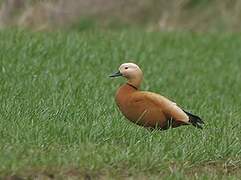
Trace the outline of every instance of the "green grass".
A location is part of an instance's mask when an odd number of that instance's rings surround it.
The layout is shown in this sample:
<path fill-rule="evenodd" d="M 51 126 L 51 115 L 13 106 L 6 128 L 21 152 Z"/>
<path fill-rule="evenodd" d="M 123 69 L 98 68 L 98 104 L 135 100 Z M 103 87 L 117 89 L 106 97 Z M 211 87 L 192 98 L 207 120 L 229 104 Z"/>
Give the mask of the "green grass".
<path fill-rule="evenodd" d="M 25 177 L 38 174 L 50 173 L 60 179 L 79 177 L 108 178 L 128 178 L 158 179 L 164 177 L 168 179 L 177 179 L 194 178 L 211 179 L 226 178 L 234 179 L 241 176 L 241 124 L 240 120 L 241 94 L 241 75 L 240 71 L 241 63 L 241 37 L 237 34 L 216 34 L 168 33 L 149 33 L 134 31 L 112 32 L 68 32 L 34 33 L 11 30 L 0 32 L 0 161 L 0 170 L 2 177 L 7 175 L 16 174 Z M 115 92 L 124 79 L 111 79 L 107 76 L 117 70 L 120 64 L 129 59 L 135 59 L 144 72 L 144 81 L 141 89 L 159 93 L 174 100 L 184 108 L 202 117 L 207 122 L 203 131 L 198 130 L 190 126 L 167 130 L 162 132 L 156 131 L 150 132 L 127 121 L 118 110 L 114 101 Z"/>

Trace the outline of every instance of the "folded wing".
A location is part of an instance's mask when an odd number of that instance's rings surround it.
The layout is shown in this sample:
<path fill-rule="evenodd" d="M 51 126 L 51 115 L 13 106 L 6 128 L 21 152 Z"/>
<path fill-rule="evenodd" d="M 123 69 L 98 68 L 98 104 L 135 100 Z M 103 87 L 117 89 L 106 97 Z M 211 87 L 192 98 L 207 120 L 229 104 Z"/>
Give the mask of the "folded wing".
<path fill-rule="evenodd" d="M 136 94 L 135 98 L 140 99 L 145 102 L 152 105 L 152 106 L 160 109 L 165 115 L 167 119 L 172 119 L 176 121 L 182 122 L 188 124 L 190 124 L 188 115 L 179 107 L 175 103 L 164 97 L 160 95 L 155 93 L 148 92 L 142 91 L 144 92 L 138 92 L 138 94 Z"/>

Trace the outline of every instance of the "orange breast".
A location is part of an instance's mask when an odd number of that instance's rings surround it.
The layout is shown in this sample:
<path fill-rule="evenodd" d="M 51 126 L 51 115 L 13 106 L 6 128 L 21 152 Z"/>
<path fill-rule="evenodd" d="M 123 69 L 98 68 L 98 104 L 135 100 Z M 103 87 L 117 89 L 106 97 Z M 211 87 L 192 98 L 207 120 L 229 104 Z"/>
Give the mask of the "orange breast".
<path fill-rule="evenodd" d="M 135 123 L 142 126 L 149 127 L 156 127 L 156 126 L 161 128 L 166 126 L 167 124 L 167 117 L 163 114 L 162 110 L 147 102 L 141 101 L 137 101 L 132 97 L 135 96 L 137 92 L 138 94 L 138 90 L 135 89 L 127 84 L 125 84 L 120 87 L 116 94 L 116 102 L 120 110 L 124 115 L 126 118 Z"/>

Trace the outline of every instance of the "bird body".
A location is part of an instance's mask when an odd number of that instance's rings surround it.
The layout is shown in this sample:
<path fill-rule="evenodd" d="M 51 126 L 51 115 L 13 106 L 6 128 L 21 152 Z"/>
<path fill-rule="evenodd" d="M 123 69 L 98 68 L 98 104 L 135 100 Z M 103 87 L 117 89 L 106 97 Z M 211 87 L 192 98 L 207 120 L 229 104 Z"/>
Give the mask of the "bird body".
<path fill-rule="evenodd" d="M 199 117 L 187 112 L 183 110 L 179 107 L 173 102 L 167 98 L 158 94 L 150 92 L 145 91 L 141 91 L 138 89 L 140 85 L 142 78 L 142 72 L 138 66 L 132 63 L 125 63 L 120 66 L 119 71 L 110 77 L 123 76 L 128 79 L 128 82 L 120 87 L 117 91 L 115 98 L 115 100 L 120 110 L 127 119 L 138 125 L 151 128 L 158 128 L 164 130 L 170 127 L 174 128 L 183 125 L 193 124 L 195 126 L 201 128 L 201 124 L 203 124 L 203 122 Z"/>

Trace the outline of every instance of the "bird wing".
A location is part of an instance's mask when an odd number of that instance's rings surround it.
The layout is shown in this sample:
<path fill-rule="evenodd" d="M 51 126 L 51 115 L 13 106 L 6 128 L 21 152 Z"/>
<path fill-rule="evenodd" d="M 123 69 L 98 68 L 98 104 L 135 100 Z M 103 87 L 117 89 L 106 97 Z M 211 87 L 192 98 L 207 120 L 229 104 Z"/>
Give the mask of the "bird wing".
<path fill-rule="evenodd" d="M 187 114 L 179 107 L 173 102 L 165 97 L 155 93 L 142 91 L 143 92 L 138 91 L 140 92 L 136 92 L 135 97 L 136 101 L 145 101 L 143 102 L 149 104 L 152 106 L 158 108 L 169 118 L 171 118 L 177 121 L 179 121 L 184 122 L 189 124 L 189 118 Z"/>

